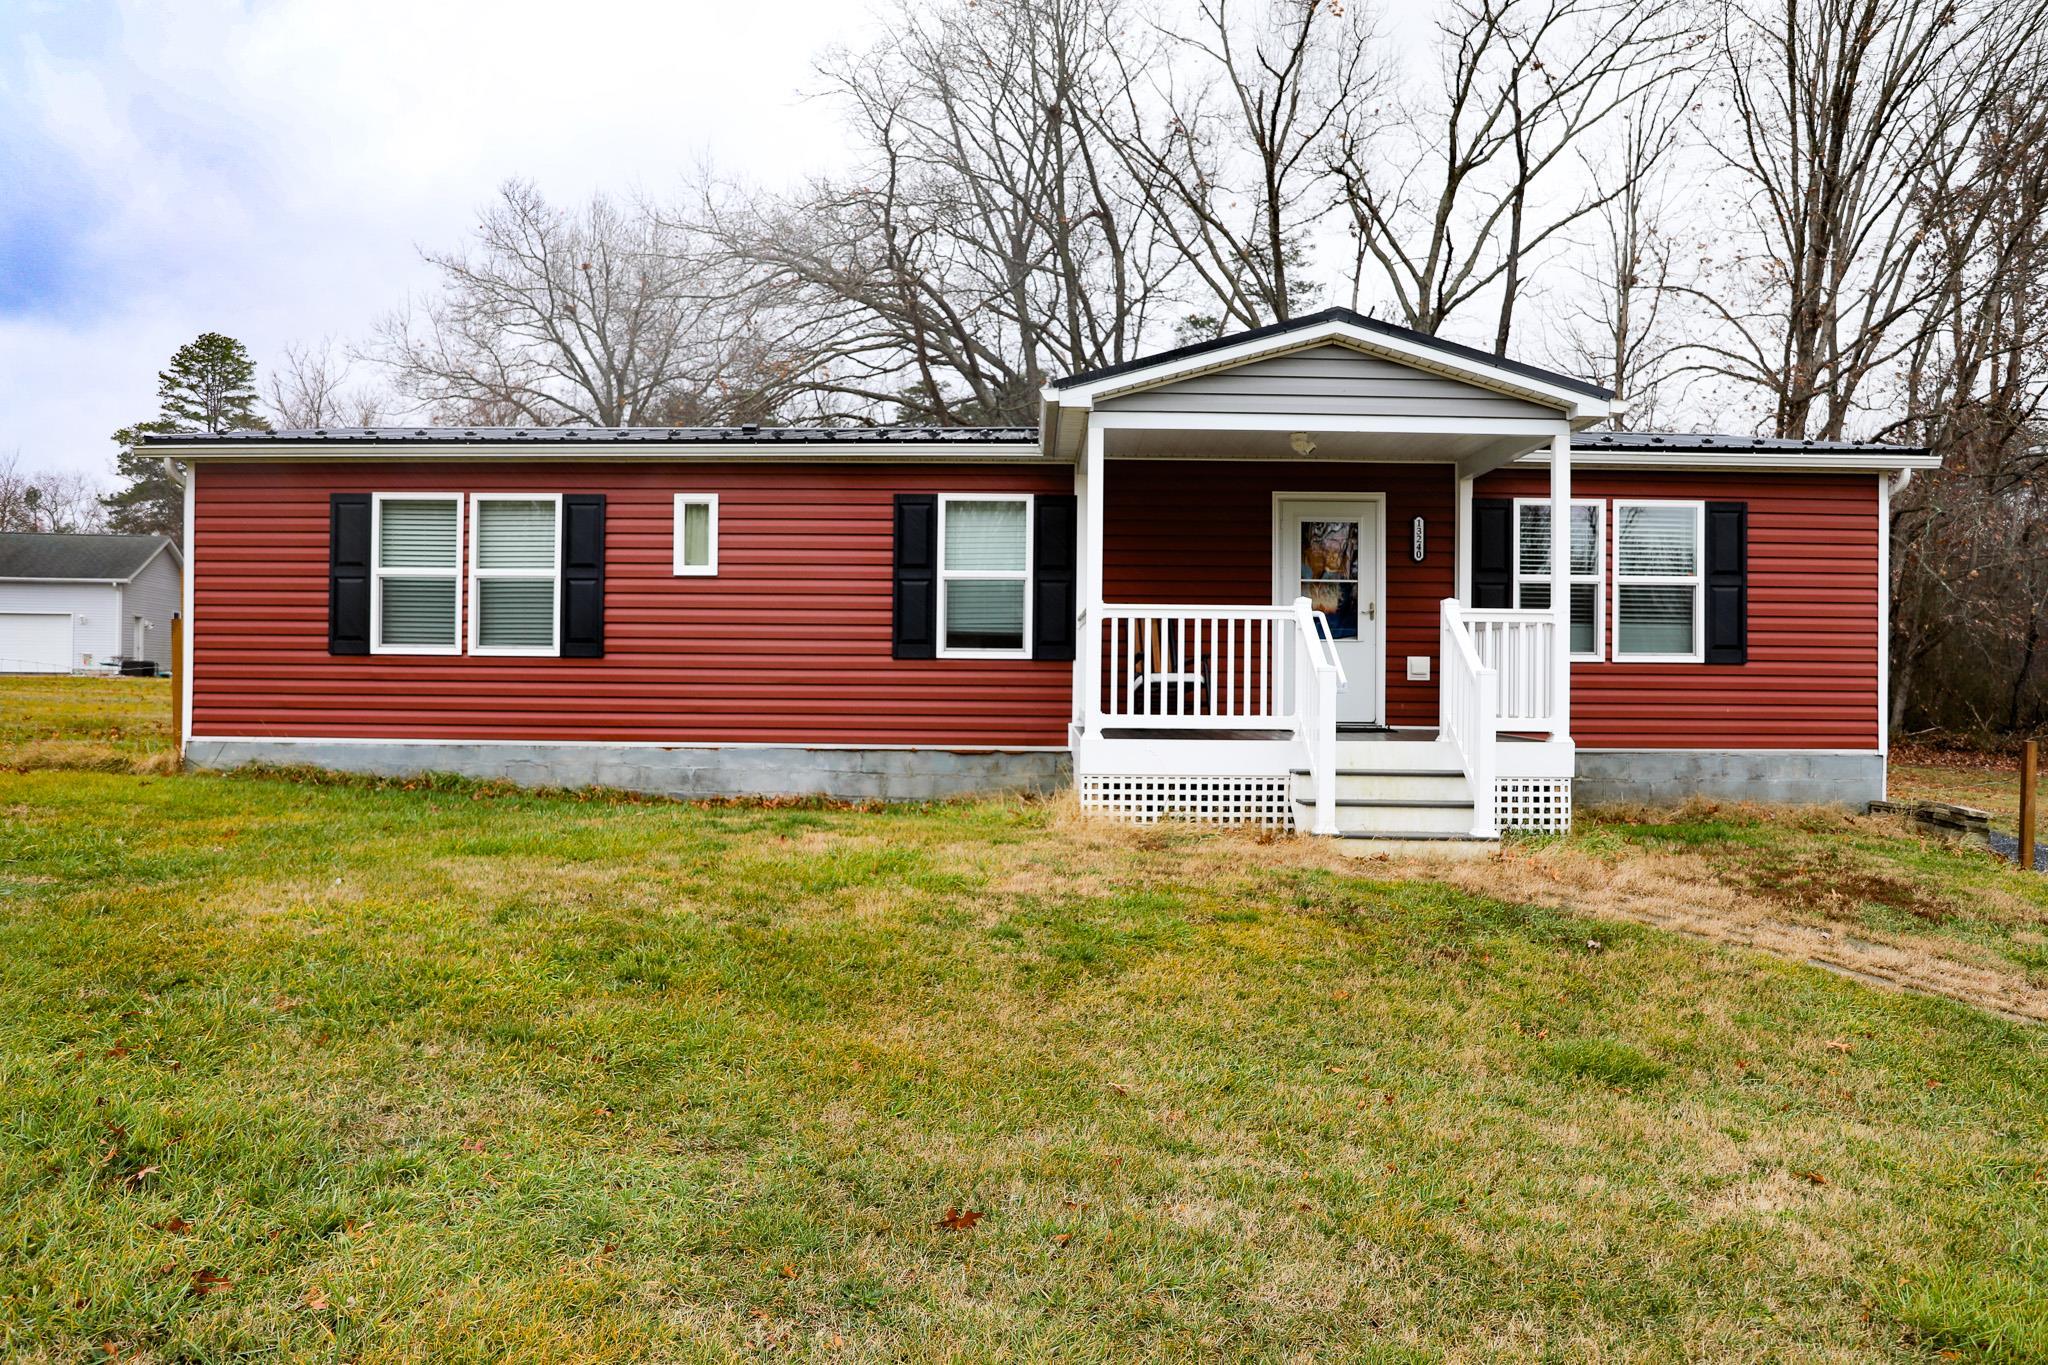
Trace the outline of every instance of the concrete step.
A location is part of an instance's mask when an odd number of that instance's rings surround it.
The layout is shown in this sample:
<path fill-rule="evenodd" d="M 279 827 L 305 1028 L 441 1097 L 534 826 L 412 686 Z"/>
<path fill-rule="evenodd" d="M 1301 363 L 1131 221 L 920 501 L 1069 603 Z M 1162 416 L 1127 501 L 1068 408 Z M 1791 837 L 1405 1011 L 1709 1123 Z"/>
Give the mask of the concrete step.
<path fill-rule="evenodd" d="M 1473 818 L 1473 804 L 1469 801 L 1448 800 L 1440 801 L 1352 799 L 1339 800 L 1335 814 L 1339 833 L 1399 837 L 1427 835 L 1458 836 L 1470 834 Z M 1297 798 L 1297 828 L 1305 828 L 1313 825 L 1314 799 L 1306 796 Z"/>
<path fill-rule="evenodd" d="M 1499 839 L 1477 839 L 1464 835 L 1449 835 L 1437 833 L 1353 833 L 1340 835 L 1331 842 L 1340 854 L 1355 858 L 1394 859 L 1411 857 L 1438 860 L 1470 860 L 1493 856 L 1501 848 Z"/>
<path fill-rule="evenodd" d="M 1443 740 L 1358 739 L 1339 736 L 1336 745 L 1336 757 L 1339 768 L 1378 771 L 1463 770 L 1455 745 Z"/>
<path fill-rule="evenodd" d="M 1461 770 L 1454 769 L 1388 770 L 1365 768 L 1348 768 L 1337 771 L 1334 791 L 1338 798 L 1440 800 L 1470 801 L 1469 783 Z M 1293 791 L 1296 796 L 1313 796 L 1314 785 L 1306 769 L 1295 769 L 1293 777 Z"/>

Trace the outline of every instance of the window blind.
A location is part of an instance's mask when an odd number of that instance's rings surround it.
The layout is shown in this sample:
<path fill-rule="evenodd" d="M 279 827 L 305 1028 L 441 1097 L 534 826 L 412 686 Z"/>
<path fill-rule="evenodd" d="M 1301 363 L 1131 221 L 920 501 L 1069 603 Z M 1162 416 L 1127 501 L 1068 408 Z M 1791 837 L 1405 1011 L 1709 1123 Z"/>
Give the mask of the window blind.
<path fill-rule="evenodd" d="M 533 569 L 552 570 L 556 563 L 556 508 L 553 500 L 517 501 L 490 499 L 477 502 L 477 569 Z"/>
<path fill-rule="evenodd" d="M 1009 571 L 1021 573 L 1026 569 L 1027 507 L 1021 501 L 977 501 L 955 500 L 946 504 L 944 568 L 950 571 Z"/>
<path fill-rule="evenodd" d="M 456 568 L 458 556 L 457 533 L 457 504 L 451 499 L 400 500 L 387 498 L 380 502 L 379 568 Z"/>
<path fill-rule="evenodd" d="M 1687 576 L 1697 572 L 1698 512 L 1690 507 L 1623 506 L 1617 510 L 1617 572 L 1631 576 Z"/>
<path fill-rule="evenodd" d="M 946 637 L 949 648 L 1022 649 L 1024 636 L 1024 605 L 1026 584 L 1021 580 L 950 579 L 946 586 Z"/>
<path fill-rule="evenodd" d="M 451 646 L 456 640 L 457 585 L 455 578 L 423 577 L 388 577 L 381 579 L 380 643 L 385 646 Z"/>
<path fill-rule="evenodd" d="M 692 567 L 703 567 L 710 563 L 710 537 L 711 507 L 703 502 L 683 503 L 682 512 L 683 564 Z"/>
<path fill-rule="evenodd" d="M 1691 654 L 1694 648 L 1694 588 L 1686 586 L 1623 585 L 1618 585 L 1618 651 L 1625 654 Z"/>
<path fill-rule="evenodd" d="M 552 646 L 557 588 L 553 578 L 529 579 L 496 578 L 477 581 L 478 599 L 477 644 L 485 648 L 525 648 L 546 649 Z"/>

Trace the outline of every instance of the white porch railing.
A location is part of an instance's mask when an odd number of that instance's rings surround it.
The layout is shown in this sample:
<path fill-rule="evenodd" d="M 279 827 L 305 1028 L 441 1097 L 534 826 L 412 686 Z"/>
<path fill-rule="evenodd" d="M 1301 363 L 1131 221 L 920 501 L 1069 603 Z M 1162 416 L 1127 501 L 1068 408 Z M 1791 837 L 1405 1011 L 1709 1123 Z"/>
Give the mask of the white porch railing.
<path fill-rule="evenodd" d="M 1096 735 L 1110 729 L 1187 731 L 1195 739 L 1202 731 L 1245 730 L 1276 732 L 1296 742 L 1316 785 L 1315 833 L 1335 833 L 1336 695 L 1345 680 L 1327 624 L 1303 597 L 1289 605 L 1244 607 L 1103 605 L 1098 623 L 1083 634 L 1099 648 L 1083 724 Z"/>
<path fill-rule="evenodd" d="M 1501 687 L 1501 673 L 1482 659 L 1460 603 L 1455 599 L 1443 599 L 1440 609 L 1440 736 L 1456 746 L 1473 799 L 1473 837 L 1492 838 L 1498 834 L 1494 810 Z"/>
<path fill-rule="evenodd" d="M 1560 733 L 1555 695 L 1556 686 L 1555 651 L 1557 638 L 1555 617 L 1547 611 L 1511 610 L 1484 610 L 1460 608 L 1460 616 L 1481 664 L 1498 674 L 1499 698 L 1495 715 L 1503 731 Z M 1448 669 L 1450 656 L 1446 651 L 1443 666 Z"/>

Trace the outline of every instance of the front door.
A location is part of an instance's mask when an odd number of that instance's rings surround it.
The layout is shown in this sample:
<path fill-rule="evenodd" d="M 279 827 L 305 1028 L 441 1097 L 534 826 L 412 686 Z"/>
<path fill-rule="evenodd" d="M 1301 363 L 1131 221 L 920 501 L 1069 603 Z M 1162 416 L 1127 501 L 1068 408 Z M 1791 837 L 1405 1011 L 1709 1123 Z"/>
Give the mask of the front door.
<path fill-rule="evenodd" d="M 1290 497 L 1279 500 L 1275 562 L 1275 602 L 1284 606 L 1303 596 L 1327 619 L 1348 682 L 1337 698 L 1338 723 L 1348 725 L 1382 724 L 1383 634 L 1381 616 L 1383 561 L 1380 543 L 1380 506 L 1377 500 L 1351 497 Z"/>

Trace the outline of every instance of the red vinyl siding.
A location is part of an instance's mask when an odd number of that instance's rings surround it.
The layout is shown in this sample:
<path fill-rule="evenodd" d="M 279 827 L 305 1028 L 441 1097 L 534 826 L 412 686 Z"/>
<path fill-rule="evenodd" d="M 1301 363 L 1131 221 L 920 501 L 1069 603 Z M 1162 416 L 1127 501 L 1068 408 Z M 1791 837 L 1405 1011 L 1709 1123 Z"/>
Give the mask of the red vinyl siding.
<path fill-rule="evenodd" d="M 1070 467 L 991 466 L 525 462 L 200 464 L 195 495 L 193 733 L 198 736 L 354 737 L 711 743 L 1063 747 L 1071 702 L 1070 664 L 1021 660 L 898 661 L 891 658 L 892 510 L 896 492 L 1071 492 Z M 328 494 L 347 491 L 599 492 L 607 495 L 606 657 L 594 659 L 327 654 Z M 673 576 L 673 494 L 694 491 L 720 494 L 719 571 L 715 577 Z"/>
<path fill-rule="evenodd" d="M 1108 602 L 1143 604 L 1253 605 L 1273 602 L 1273 497 L 1275 493 L 1384 493 L 1387 505 L 1386 599 L 1381 605 L 1387 624 L 1386 698 L 1390 725 L 1433 726 L 1438 721 L 1435 684 L 1406 681 L 1406 656 L 1437 654 L 1439 603 L 1454 592 L 1455 480 L 1450 466 L 1320 462 L 1128 460 L 1107 463 L 1105 582 Z M 1425 518 L 1425 558 L 1415 564 L 1409 550 L 1411 521 L 1416 515 Z"/>
<path fill-rule="evenodd" d="M 1870 750 L 1878 746 L 1879 628 L 1877 483 L 1873 475 L 1714 474 L 1578 471 L 1573 479 L 1574 498 L 1658 498 L 1743 501 L 1749 508 L 1749 651 L 1746 665 L 1580 663 L 1573 665 L 1572 728 L 1574 741 L 1587 748 L 1796 748 Z M 1517 470 L 1482 477 L 1474 489 L 1479 497 L 1548 497 L 1547 473 Z M 1612 653 L 1612 508 L 1602 526 L 1608 541 L 1608 649 Z"/>

